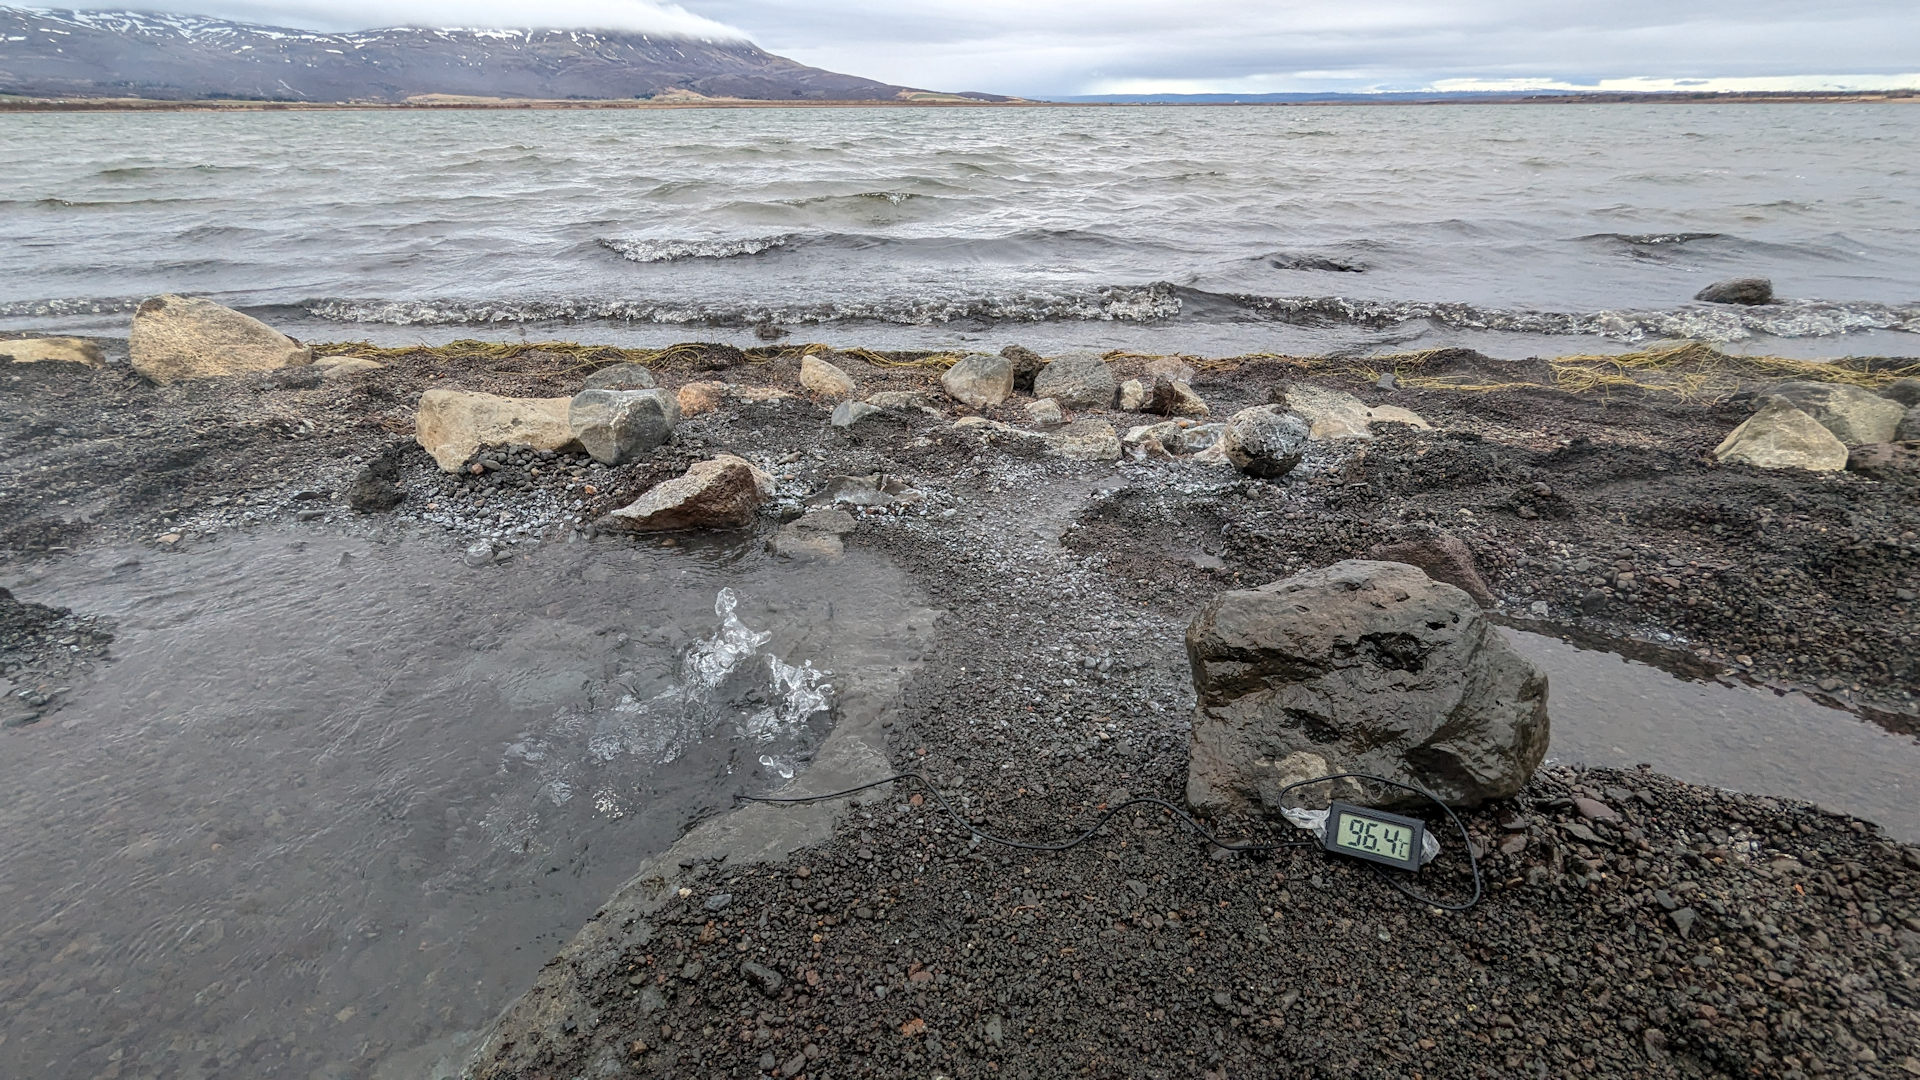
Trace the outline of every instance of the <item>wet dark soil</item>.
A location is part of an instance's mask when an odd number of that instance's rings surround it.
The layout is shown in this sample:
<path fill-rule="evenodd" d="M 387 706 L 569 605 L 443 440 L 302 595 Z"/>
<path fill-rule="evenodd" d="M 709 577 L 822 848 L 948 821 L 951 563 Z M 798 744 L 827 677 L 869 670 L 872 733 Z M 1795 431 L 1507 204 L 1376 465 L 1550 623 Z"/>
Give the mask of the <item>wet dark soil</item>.
<path fill-rule="evenodd" d="M 911 509 L 865 515 L 846 543 L 884 555 L 950 614 L 892 721 L 892 758 L 964 797 L 973 825 L 1020 836 L 1061 836 L 1122 795 L 1180 797 L 1191 695 L 1180 638 L 1194 610 L 1217 591 L 1364 554 L 1373 544 L 1443 528 L 1469 545 L 1506 621 L 1672 655 L 1673 665 L 1800 688 L 1898 727 L 1915 713 L 1920 500 L 1912 483 L 1717 466 L 1707 452 L 1747 414 L 1738 389 L 1702 404 L 1661 391 L 1383 390 L 1341 365 L 1264 359 L 1205 366 L 1194 386 L 1222 417 L 1302 378 L 1417 411 L 1438 430 L 1387 429 L 1365 446 L 1321 447 L 1277 485 L 1187 463 L 1081 464 L 987 449 L 950 427 L 960 408 L 830 430 L 820 401 L 737 402 L 687 422 L 654 460 L 610 470 L 575 457 L 503 457 L 479 474 L 443 475 L 408 441 L 417 394 L 437 384 L 531 397 L 572 393 L 591 366 L 632 356 L 531 348 L 386 356 L 389 368 L 333 384 L 306 372 L 155 389 L 122 368 L 1 373 L 0 559 L 42 559 L 113 537 L 173 550 L 269 520 L 527 545 L 591 533 L 591 519 L 710 452 L 741 452 L 776 473 L 782 491 L 763 532 L 836 476 L 890 473 L 925 493 Z M 853 811 L 831 843 L 777 866 L 696 866 L 688 897 L 592 968 L 549 969 L 541 985 L 568 984 L 592 1008 L 548 1023 L 507 1018 L 510 1046 L 478 1071 L 486 1077 L 663 1076 L 1856 1076 L 1920 1072 L 1920 855 L 1867 824 L 1792 803 L 1686 786 L 1648 773 L 1560 770 L 1543 773 L 1520 799 L 1469 816 L 1489 884 L 1486 902 L 1462 916 L 1408 902 L 1373 872 L 1308 853 L 1211 861 L 1167 820 L 1144 814 L 1064 857 L 969 848 L 966 834 L 899 790 Z M 797 352 L 682 349 L 656 367 L 668 387 L 703 378 L 799 392 Z M 384 514 L 352 510 L 346 493 L 375 459 L 393 461 L 404 500 Z M 931 372 L 838 356 L 864 391 L 930 388 Z M 1421 885 L 1452 896 L 1468 885 L 1456 838 Z M 1452 369 L 1493 384 L 1516 370 L 1465 356 Z M 1602 802 L 1618 820 L 1580 817 L 1574 797 Z M 1025 425 L 1018 398 L 992 416 Z"/>

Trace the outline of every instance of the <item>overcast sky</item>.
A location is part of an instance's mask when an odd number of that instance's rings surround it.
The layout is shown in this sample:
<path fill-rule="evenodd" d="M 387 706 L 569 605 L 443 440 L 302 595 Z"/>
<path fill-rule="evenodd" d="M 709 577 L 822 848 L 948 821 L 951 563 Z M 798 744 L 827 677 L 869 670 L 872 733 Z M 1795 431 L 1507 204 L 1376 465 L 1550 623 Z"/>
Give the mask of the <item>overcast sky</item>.
<path fill-rule="evenodd" d="M 773 51 L 819 66 L 921 88 L 1043 95 L 1582 86 L 1658 89 L 1678 85 L 1742 88 L 1872 88 L 1920 84 L 1920 0 L 1107 0 L 810 0 L 687 0 L 680 5 L 623 0 L 155 0 L 155 6 L 322 29 L 358 29 L 389 25 L 561 25 L 746 37 Z"/>

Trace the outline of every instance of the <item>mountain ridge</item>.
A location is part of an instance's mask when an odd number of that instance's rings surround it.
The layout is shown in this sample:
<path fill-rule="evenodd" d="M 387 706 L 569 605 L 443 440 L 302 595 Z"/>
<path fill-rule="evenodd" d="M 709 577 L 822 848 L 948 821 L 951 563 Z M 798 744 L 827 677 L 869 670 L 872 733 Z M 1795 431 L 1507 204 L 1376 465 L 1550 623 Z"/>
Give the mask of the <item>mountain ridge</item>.
<path fill-rule="evenodd" d="M 341 33 L 299 30 L 194 15 L 117 10 L 46 9 L 0 6 L 0 95 L 36 98 L 133 98 L 167 101 L 218 100 L 393 103 L 435 96 L 539 100 L 620 100 L 692 97 L 760 101 L 895 101 L 937 96 L 990 101 L 1007 99 L 985 94 L 944 95 L 814 68 L 771 53 L 746 40 L 719 40 L 599 30 L 394 27 Z"/>

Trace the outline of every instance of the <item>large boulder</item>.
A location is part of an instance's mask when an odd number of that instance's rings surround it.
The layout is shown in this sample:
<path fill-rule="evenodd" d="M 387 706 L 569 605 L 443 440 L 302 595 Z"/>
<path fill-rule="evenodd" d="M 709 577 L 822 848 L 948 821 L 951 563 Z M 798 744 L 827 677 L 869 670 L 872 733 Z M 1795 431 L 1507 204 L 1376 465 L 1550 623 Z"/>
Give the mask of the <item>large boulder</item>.
<path fill-rule="evenodd" d="M 802 387 L 810 393 L 835 402 L 853 397 L 857 390 L 857 385 L 851 376 L 836 366 L 816 356 L 809 355 L 802 359 L 799 377 Z"/>
<path fill-rule="evenodd" d="M 578 447 L 569 420 L 570 398 L 522 399 L 435 387 L 422 394 L 416 416 L 416 440 L 445 472 L 455 472 L 483 445 L 522 446 L 538 450 L 571 450 Z"/>
<path fill-rule="evenodd" d="M 601 517 L 596 524 L 608 531 L 651 532 L 707 528 L 738 528 L 750 525 L 758 509 L 772 494 L 772 478 L 746 460 L 732 455 L 721 455 L 707 461 L 695 463 L 681 476 L 659 483 L 631 504 Z"/>
<path fill-rule="evenodd" d="M 1014 366 L 1006 357 L 984 354 L 973 354 L 960 359 L 941 376 L 941 384 L 946 393 L 957 401 L 976 408 L 986 408 L 1001 405 L 1012 395 L 1014 388 Z"/>
<path fill-rule="evenodd" d="M 1220 438 L 1220 446 L 1227 460 L 1242 471 L 1253 476 L 1272 479 L 1284 476 L 1300 463 L 1310 436 L 1309 426 L 1305 420 L 1277 405 L 1265 405 L 1243 410 L 1229 419 Z"/>
<path fill-rule="evenodd" d="M 0 340 L 0 362 L 28 363 L 49 362 L 62 362 L 97 368 L 104 364 L 104 356 L 99 346 L 84 339 L 67 337 Z"/>
<path fill-rule="evenodd" d="M 1798 468 L 1814 471 L 1841 471 L 1847 466 L 1848 447 L 1824 426 L 1784 397 L 1767 397 L 1754 415 L 1734 429 L 1713 452 L 1717 460 L 1729 464 L 1745 464 L 1763 468 Z"/>
<path fill-rule="evenodd" d="M 1054 358 L 1035 376 L 1033 393 L 1036 398 L 1053 398 L 1066 408 L 1111 409 L 1114 405 L 1119 386 L 1111 368 L 1100 355 L 1091 353 L 1071 353 Z"/>
<path fill-rule="evenodd" d="M 312 352 L 280 332 L 247 315 L 200 298 L 164 295 L 142 301 L 133 317 L 129 346 L 132 366 L 155 383 L 164 385 L 182 380 L 262 372 L 312 363 Z"/>
<path fill-rule="evenodd" d="M 1364 773 L 1424 788 L 1453 806 L 1473 806 L 1519 792 L 1547 752 L 1549 731 L 1546 676 L 1509 644 L 1468 595 L 1405 564 L 1353 560 L 1318 569 L 1254 590 L 1229 592 L 1213 600 L 1193 622 L 1186 639 L 1199 703 L 1191 739 L 1187 801 L 1208 815 L 1248 810 L 1270 814 L 1326 797 L 1326 787 L 1281 795 L 1282 775 L 1296 773 L 1304 754 L 1320 759 L 1331 773 Z M 1421 806 L 1426 800 L 1401 790 L 1363 784 L 1362 801 L 1381 807 Z"/>
<path fill-rule="evenodd" d="M 1696 294 L 1695 300 L 1713 303 L 1754 306 L 1769 304 L 1773 299 L 1773 287 L 1770 279 L 1759 277 L 1748 277 L 1716 282 L 1705 287 Z"/>
<path fill-rule="evenodd" d="M 1784 398 L 1833 433 L 1842 442 L 1849 447 L 1891 441 L 1907 409 L 1897 402 L 1856 386 L 1840 383 L 1805 381 L 1791 381 L 1777 384 L 1767 389 L 1764 394 Z"/>
<path fill-rule="evenodd" d="M 568 423 L 573 437 L 595 460 L 608 465 L 625 464 L 638 459 L 667 441 L 681 418 L 676 393 L 660 389 L 624 390 L 590 389 L 582 391 L 571 399 L 568 411 Z"/>
<path fill-rule="evenodd" d="M 618 363 L 597 369 L 586 378 L 583 385 L 584 390 L 645 390 L 657 388 L 657 381 L 650 369 L 642 365 L 630 363 Z"/>

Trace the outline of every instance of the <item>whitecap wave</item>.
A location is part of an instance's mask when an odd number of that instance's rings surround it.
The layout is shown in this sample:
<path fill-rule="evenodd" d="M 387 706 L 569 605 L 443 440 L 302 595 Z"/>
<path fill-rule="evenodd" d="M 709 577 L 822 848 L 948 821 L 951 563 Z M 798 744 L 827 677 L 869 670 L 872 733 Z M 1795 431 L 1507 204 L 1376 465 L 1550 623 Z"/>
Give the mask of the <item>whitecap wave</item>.
<path fill-rule="evenodd" d="M 1340 297 L 1273 297 L 1244 295 L 1231 297 L 1234 302 L 1274 320 L 1299 325 L 1354 325 L 1380 329 L 1422 320 L 1453 329 L 1487 330 L 1561 336 L 1595 336 L 1627 343 L 1666 338 L 1728 343 L 1763 335 L 1781 338 L 1827 337 L 1874 330 L 1920 333 L 1920 306 L 1867 303 L 1788 302 L 1752 307 L 1701 305 L 1659 311 L 1603 310 L 1591 312 L 1562 312 L 1493 308 L 1464 303 L 1371 300 Z"/>
<path fill-rule="evenodd" d="M 765 237 L 691 239 L 685 238 L 602 238 L 598 242 L 602 247 L 636 263 L 662 263 L 700 259 L 724 259 L 755 255 L 787 246 L 795 238 L 789 234 Z"/>

